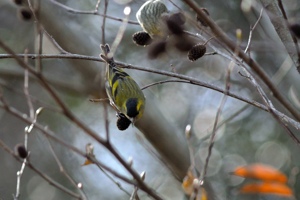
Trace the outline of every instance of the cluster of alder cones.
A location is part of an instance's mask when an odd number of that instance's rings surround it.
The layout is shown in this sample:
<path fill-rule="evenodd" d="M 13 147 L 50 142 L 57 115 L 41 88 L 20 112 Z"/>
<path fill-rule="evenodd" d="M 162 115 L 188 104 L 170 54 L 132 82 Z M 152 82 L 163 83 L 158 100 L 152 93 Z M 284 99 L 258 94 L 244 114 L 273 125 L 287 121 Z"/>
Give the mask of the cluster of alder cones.
<path fill-rule="evenodd" d="M 197 43 L 185 33 L 183 26 L 185 22 L 185 16 L 181 13 L 175 13 L 165 18 L 164 17 L 163 21 L 166 27 L 166 33 L 167 31 L 166 37 L 159 38 L 153 37 L 145 31 L 140 31 L 133 34 L 132 38 L 135 44 L 142 46 L 150 46 L 148 54 L 151 59 L 157 58 L 160 55 L 166 51 L 166 46 L 170 43 L 178 50 L 182 52 L 187 52 L 187 56 L 190 61 L 195 61 L 203 56 L 206 52 L 206 46 L 203 44 Z M 170 37 L 174 37 L 171 40 Z"/>

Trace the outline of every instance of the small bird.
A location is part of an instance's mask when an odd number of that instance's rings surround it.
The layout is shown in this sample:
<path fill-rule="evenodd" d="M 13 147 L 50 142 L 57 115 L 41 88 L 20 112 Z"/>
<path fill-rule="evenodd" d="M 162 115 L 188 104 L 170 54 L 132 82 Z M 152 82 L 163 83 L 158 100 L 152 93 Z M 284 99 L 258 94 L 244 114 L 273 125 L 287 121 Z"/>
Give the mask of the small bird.
<path fill-rule="evenodd" d="M 165 4 L 160 0 L 148 0 L 148 1 L 144 3 L 136 13 L 136 17 L 141 26 L 144 30 L 144 31 L 148 33 L 152 38 L 158 36 L 160 37 L 164 35 L 164 26 L 162 26 L 162 18 L 167 15 L 168 15 L 169 12 Z"/>
<path fill-rule="evenodd" d="M 142 91 L 136 82 L 125 72 L 119 67 L 115 63 L 113 57 L 109 57 L 110 48 L 108 44 L 104 45 L 100 45 L 103 52 L 100 56 L 107 64 L 106 69 L 106 82 L 105 86 L 106 88 L 106 92 L 109 98 L 111 104 L 117 111 L 118 115 L 123 114 L 134 124 L 137 120 L 141 118 L 144 112 L 145 106 L 145 97 Z"/>

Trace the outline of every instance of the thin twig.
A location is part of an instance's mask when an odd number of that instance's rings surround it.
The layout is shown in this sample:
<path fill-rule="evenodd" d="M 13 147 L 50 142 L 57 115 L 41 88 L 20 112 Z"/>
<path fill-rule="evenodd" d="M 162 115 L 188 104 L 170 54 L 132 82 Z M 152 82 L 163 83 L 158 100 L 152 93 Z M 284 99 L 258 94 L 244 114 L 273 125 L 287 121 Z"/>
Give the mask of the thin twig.
<path fill-rule="evenodd" d="M 104 17 L 105 16 L 106 18 L 121 22 L 123 22 L 123 19 L 110 16 L 102 14 L 99 13 L 94 10 L 95 11 L 83 11 L 74 9 L 69 7 L 54 0 L 51 0 L 49 1 L 56 5 L 62 8 L 71 13 L 78 14 L 85 14 L 96 15 Z M 136 21 L 134 21 L 128 20 L 128 23 L 131 24 L 135 25 L 139 25 L 140 24 Z"/>
<path fill-rule="evenodd" d="M 132 195 L 126 190 L 126 189 L 122 187 L 121 183 L 115 180 L 114 179 L 114 178 L 103 169 L 102 166 L 97 163 L 95 163 L 98 168 L 103 172 L 106 177 L 110 180 L 122 191 L 128 196 Z"/>
<path fill-rule="evenodd" d="M 51 185 L 52 185 L 62 191 L 79 200 L 81 200 L 81 197 L 77 194 L 70 190 L 66 188 L 57 182 L 52 179 L 47 175 L 39 170 L 35 167 L 29 162 L 27 162 L 26 165 L 28 167 L 31 169 L 47 182 Z M 19 157 L 15 155 L 13 150 L 11 150 L 0 138 L 0 147 L 3 149 L 15 158 L 17 161 L 22 162 L 22 161 Z"/>
<path fill-rule="evenodd" d="M 246 76 L 253 84 L 256 88 L 260 95 L 263 99 L 268 107 L 270 112 L 273 116 L 285 129 L 290 136 L 296 143 L 300 144 L 300 140 L 295 136 L 286 124 L 282 122 L 281 118 L 275 113 L 274 112 L 275 109 L 272 103 L 268 98 L 261 88 L 256 82 L 254 78 L 247 72 L 248 76 Z M 262 16 L 263 9 L 261 9 L 260 15 L 254 26 L 250 30 L 250 32 L 247 46 L 245 50 L 245 52 L 246 54 L 250 45 L 252 37 L 252 34 L 254 30 Z M 281 5 L 281 10 L 282 8 L 283 9 L 282 1 L 278 0 L 279 5 Z M 282 10 L 283 14 L 287 20 L 284 10 Z M 243 70 L 247 71 L 246 69 Z M 279 82 L 277 81 L 276 81 L 277 83 Z"/>
<path fill-rule="evenodd" d="M 27 103 L 29 110 L 29 115 L 31 119 L 35 120 L 33 104 L 32 103 L 29 92 L 29 84 L 28 71 L 26 68 L 24 71 L 24 92 Z M 27 158 L 25 158 L 22 163 L 21 168 L 17 173 L 17 181 L 16 190 L 16 194 L 14 197 L 15 200 L 16 200 L 19 198 L 20 194 L 21 178 L 25 169 Z M 26 127 L 24 135 L 24 146 L 26 151 L 28 151 L 28 136 L 30 132 L 33 129 L 28 129 L 30 128 Z M 24 62 L 28 63 L 28 60 L 26 56 L 24 59 Z M 25 53 L 28 51 L 26 48 Z"/>
<path fill-rule="evenodd" d="M 102 43 L 103 45 L 106 44 L 105 36 L 105 32 L 106 18 L 108 17 L 106 17 L 108 5 L 108 0 L 105 0 L 104 3 L 104 17 L 103 17 L 101 29 L 102 29 Z M 99 5 L 98 3 L 96 6 L 96 10 L 97 9 L 97 5 Z M 97 2 L 100 3 L 100 1 Z"/>
<path fill-rule="evenodd" d="M 138 200 L 139 199 L 138 195 L 137 191 L 138 193 L 138 187 L 134 187 L 134 189 L 131 195 L 129 200 Z"/>
<path fill-rule="evenodd" d="M 185 134 L 188 146 L 190 159 L 190 165 L 189 169 L 192 173 L 192 174 L 196 175 L 197 173 L 195 162 L 194 149 L 190 139 L 191 139 L 191 128 L 192 128 L 190 124 L 188 124 L 185 129 Z"/>
<path fill-rule="evenodd" d="M 296 64 L 297 69 L 300 74 L 300 51 L 297 38 L 291 33 L 291 34 L 294 44 L 297 54 L 298 58 Z M 288 21 L 287 15 L 284 8 L 284 7 L 282 3 L 282 0 L 277 0 L 278 6 L 283 16 L 286 21 L 287 23 Z"/>
<path fill-rule="evenodd" d="M 300 141 L 290 129 L 282 120 L 281 116 L 279 116 L 276 112 L 276 110 L 273 104 L 269 98 L 267 96 L 263 90 L 259 85 L 254 78 L 247 69 L 244 68 L 244 72 L 245 71 L 247 75 L 245 77 L 251 82 L 258 92 L 259 94 L 262 98 L 266 105 L 268 109 L 268 111 L 279 123 L 286 131 L 289 135 L 296 143 L 298 145 L 300 145 Z"/>
<path fill-rule="evenodd" d="M 105 127 L 106 136 L 106 140 L 109 144 L 110 140 L 110 137 L 109 126 L 108 113 L 107 108 L 107 104 L 105 103 L 103 103 L 103 107 L 104 111 L 103 113 L 104 117 L 105 121 L 104 119 Z"/>
<path fill-rule="evenodd" d="M 87 200 L 87 199 L 86 195 L 82 189 L 82 187 L 78 187 L 78 185 L 74 179 L 67 173 L 63 166 L 54 150 L 53 146 L 52 146 L 51 142 L 48 137 L 46 137 L 49 145 L 50 150 L 58 166 L 60 171 L 70 182 L 74 187 L 78 189 L 79 192 L 82 200 Z"/>
<path fill-rule="evenodd" d="M 204 87 L 211 89 L 218 92 L 223 93 L 225 92 L 224 89 L 209 83 L 188 76 L 170 72 L 169 71 L 159 70 L 152 68 L 143 68 L 125 63 L 116 61 L 114 62 L 119 66 L 123 68 L 132 69 L 147 72 L 158 74 L 171 77 L 176 78 L 187 81 L 187 83 Z M 41 55 L 41 58 L 48 59 L 56 58 L 65 59 L 75 59 L 95 61 L 100 62 L 105 62 L 100 58 L 91 56 L 87 56 L 75 54 L 68 55 L 56 54 L 51 55 L 47 54 L 48 55 Z M 249 104 L 263 110 L 268 112 L 268 108 L 264 105 L 256 101 L 251 100 L 229 91 L 228 96 L 239 100 Z M 291 118 L 283 113 L 275 109 L 275 113 L 279 115 L 281 119 L 285 120 L 284 121 L 289 123 L 297 129 L 300 129 L 300 123 Z M 27 56 L 32 59 L 34 59 L 38 56 L 35 54 L 17 54 L 13 55 L 9 54 L 0 54 L 0 58 L 11 58 L 18 57 L 22 58 L 25 56 Z M 1 46 L 1 42 L 0 40 L 0 44 Z"/>
<path fill-rule="evenodd" d="M 81 121 L 70 111 L 62 100 L 58 95 L 50 86 L 45 79 L 43 75 L 37 72 L 31 68 L 24 62 L 18 57 L 17 57 L 13 51 L 0 40 L 0 45 L 7 53 L 12 54 L 15 59 L 19 65 L 21 67 L 25 69 L 26 69 L 39 80 L 44 88 L 51 96 L 59 107 L 61 108 L 64 115 L 66 117 L 78 127 L 88 135 L 95 139 L 98 142 L 102 145 L 113 154 L 113 155 L 119 162 L 133 177 L 137 182 L 139 188 L 151 196 L 155 199 L 162 199 L 156 192 L 147 185 L 144 182 L 140 177 L 138 173 L 130 166 L 128 164 L 120 155 L 113 146 L 109 143 L 103 138 L 101 137 L 94 131 L 87 126 Z"/>
<path fill-rule="evenodd" d="M 33 15 L 33 17 L 35 21 L 35 37 L 38 37 L 38 46 L 37 44 L 38 50 L 37 49 L 38 55 L 37 59 L 38 58 L 36 62 L 36 70 L 41 73 L 42 67 L 41 59 L 39 55 L 43 54 L 42 53 L 43 37 L 43 33 L 42 28 L 39 21 L 39 15 L 40 11 L 39 10 L 40 6 L 40 2 L 38 1 L 36 1 L 34 2 L 38 4 L 34 7 L 34 6 L 31 2 L 31 0 L 28 0 L 28 5 L 30 10 Z"/>
<path fill-rule="evenodd" d="M 230 79 L 231 71 L 233 70 L 235 62 L 234 64 L 233 60 L 232 62 L 230 62 L 227 70 L 225 84 L 225 92 L 221 100 L 220 104 L 218 108 L 214 122 L 213 128 L 210 139 L 208 149 L 208 153 L 206 158 L 204 167 L 202 172 L 199 178 L 200 182 L 204 182 L 204 178 L 206 177 L 208 166 L 212 151 L 213 145 L 214 147 L 214 142 L 218 127 L 217 126 L 219 122 L 219 117 L 220 119 L 221 114 L 226 102 L 230 88 Z M 240 44 L 239 40 L 237 46 Z"/>
<path fill-rule="evenodd" d="M 152 83 L 142 87 L 141 90 L 144 90 L 150 87 L 157 85 L 161 85 L 161 84 L 174 82 L 177 83 L 175 82 L 180 83 L 190 83 L 190 81 L 185 80 L 171 79 L 172 80 L 167 80 L 159 81 Z"/>
<path fill-rule="evenodd" d="M 50 40 L 54 45 L 60 52 L 60 53 L 65 54 L 70 54 L 70 53 L 63 49 L 56 41 L 52 36 L 53 35 L 50 35 L 43 27 L 43 32 L 48 36 Z M 41 59 L 41 54 L 40 57 Z"/>
<path fill-rule="evenodd" d="M 229 122 L 239 115 L 240 114 L 250 107 L 250 105 L 249 104 L 245 104 L 244 106 L 235 112 L 225 119 L 221 121 L 220 122 L 217 127 L 216 130 L 220 130 L 218 129 L 223 126 L 225 124 Z M 200 144 L 204 141 L 205 141 L 210 138 L 210 135 L 207 135 L 203 137 L 198 141 L 196 142 L 198 143 L 194 146 L 200 146 Z M 211 130 L 210 128 L 213 128 L 209 126 L 209 130 Z"/>
<path fill-rule="evenodd" d="M 168 0 L 171 4 L 181 11 L 183 10 L 171 0 Z"/>
<path fill-rule="evenodd" d="M 33 120 L 34 116 L 34 109 L 33 105 L 29 91 L 29 76 L 28 71 L 26 68 L 24 71 L 24 92 L 28 107 L 29 111 L 29 115 Z M 26 63 L 28 63 L 28 59 L 26 56 L 25 59 L 24 59 Z M 27 49 L 26 52 L 28 51 Z"/>
<path fill-rule="evenodd" d="M 93 12 L 98 13 L 99 6 L 101 2 L 101 0 L 98 0 L 95 7 L 95 11 Z M 105 12 L 105 14 L 106 14 L 106 13 Z"/>
<path fill-rule="evenodd" d="M 124 35 L 128 22 L 129 16 L 131 12 L 131 8 L 128 6 L 124 8 L 124 11 L 125 17 L 122 24 L 119 29 L 114 41 L 113 42 L 110 49 L 110 53 L 109 53 L 111 57 L 113 57 Z"/>
<path fill-rule="evenodd" d="M 225 44 L 231 51 L 235 51 L 236 48 L 238 48 L 238 54 L 237 54 L 244 62 L 248 64 L 251 68 L 260 78 L 268 87 L 273 94 L 276 99 L 299 121 L 300 121 L 300 115 L 298 111 L 291 104 L 279 91 L 265 72 L 261 66 L 250 57 L 237 47 L 235 43 L 228 37 L 218 25 L 203 12 L 195 2 L 191 0 L 184 0 L 185 3 L 197 13 L 206 24 L 210 27 L 211 31 L 215 34 L 217 38 Z"/>
<path fill-rule="evenodd" d="M 60 139 L 55 136 L 58 134 L 56 134 L 47 128 L 43 126 L 38 123 L 35 123 L 32 119 L 28 118 L 26 114 L 21 113 L 17 110 L 6 103 L 2 96 L 0 96 L 0 101 L 3 103 L 0 106 L 2 108 L 17 118 L 24 122 L 28 124 L 32 124 L 34 123 L 34 127 L 47 137 L 70 150 L 90 160 L 94 163 L 101 166 L 104 169 L 120 179 L 129 184 L 136 185 L 136 183 L 127 178 L 111 168 L 97 160 L 97 159 L 89 157 L 86 153 Z"/>
<path fill-rule="evenodd" d="M 250 27 L 250 31 L 247 45 L 244 51 L 245 53 L 249 53 L 248 52 L 250 49 L 252 38 L 253 32 L 257 26 L 262 17 L 263 11 L 263 7 L 260 12 L 260 14 L 256 22 L 253 26 L 254 27 Z"/>

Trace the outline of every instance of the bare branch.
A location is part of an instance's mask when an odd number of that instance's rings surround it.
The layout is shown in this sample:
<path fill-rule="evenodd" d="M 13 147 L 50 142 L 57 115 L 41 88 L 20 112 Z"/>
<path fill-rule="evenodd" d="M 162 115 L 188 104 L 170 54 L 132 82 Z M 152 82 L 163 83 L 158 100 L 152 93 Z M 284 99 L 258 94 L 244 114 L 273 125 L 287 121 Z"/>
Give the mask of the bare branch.
<path fill-rule="evenodd" d="M 299 121 L 300 121 L 300 115 L 298 111 L 293 107 L 279 91 L 265 72 L 264 72 L 262 67 L 250 57 L 237 47 L 235 43 L 231 40 L 229 38 L 216 23 L 205 14 L 197 5 L 194 1 L 190 0 L 184 0 L 184 2 L 190 6 L 201 18 L 211 29 L 212 31 L 220 41 L 226 45 L 231 51 L 235 51 L 235 49 L 238 49 L 238 55 L 244 62 L 248 64 L 248 65 L 260 78 L 268 87 L 271 91 L 276 99 Z"/>
<path fill-rule="evenodd" d="M 66 188 L 52 179 L 47 175 L 42 172 L 33 166 L 30 162 L 26 162 L 26 166 L 33 170 L 36 173 L 42 178 L 46 181 L 51 185 L 52 185 L 57 188 L 75 198 L 81 200 L 81 197 L 77 194 Z M 11 150 L 0 138 L 0 147 L 2 148 L 16 159 L 17 161 L 22 162 L 22 160 L 14 154 L 13 150 Z"/>
<path fill-rule="evenodd" d="M 54 150 L 54 149 L 48 137 L 46 137 L 50 148 L 50 150 L 56 162 L 59 167 L 60 171 L 70 182 L 75 188 L 77 188 L 80 194 L 82 200 L 87 200 L 87 198 L 83 190 L 82 191 L 82 187 L 80 188 L 73 178 L 67 173 L 63 166 Z"/>
<path fill-rule="evenodd" d="M 98 13 L 98 10 L 90 11 L 82 11 L 71 8 L 58 2 L 54 0 L 51 0 L 49 1 L 56 5 L 62 8 L 71 13 L 78 14 L 87 14 L 100 16 L 104 17 L 105 16 L 106 18 L 121 22 L 123 22 L 123 19 L 110 16 L 103 14 Z M 134 21 L 128 20 L 129 25 L 130 24 L 138 25 L 140 24 L 136 21 Z"/>
<path fill-rule="evenodd" d="M 258 24 L 262 17 L 263 11 L 263 10 L 262 8 L 259 16 L 256 22 L 253 27 L 250 27 L 250 31 L 247 45 L 244 51 L 246 53 L 248 53 L 249 50 L 251 45 L 252 37 L 253 32 Z M 250 58 L 250 55 L 249 56 Z"/>
<path fill-rule="evenodd" d="M 206 82 L 184 75 L 179 74 L 170 72 L 168 71 L 159 70 L 152 68 L 143 68 L 133 65 L 128 64 L 121 62 L 115 61 L 115 63 L 119 66 L 123 68 L 133 69 L 167 76 L 180 79 L 183 80 L 187 80 L 185 81 L 181 81 L 179 82 L 187 83 L 204 87 L 211 89 L 218 92 L 223 93 L 225 92 L 224 89 Z M 58 58 L 63 59 L 73 59 L 88 60 L 100 62 L 105 62 L 100 58 L 91 56 L 87 56 L 75 54 L 67 55 L 58 54 L 51 55 L 47 54 L 45 55 L 41 55 L 41 58 L 46 59 Z M 229 91 L 228 96 L 239 100 L 249 104 L 265 111 L 268 111 L 268 108 L 262 104 L 258 102 L 251 100 Z M 289 123 L 293 126 L 298 129 L 300 129 L 300 123 L 289 117 L 283 113 L 277 110 L 274 112 L 279 115 L 281 119 Z M 0 54 L 0 58 L 14 58 L 14 56 L 10 54 Z M 34 59 L 38 56 L 35 54 L 28 54 L 29 59 L 30 58 Z M 14 55 L 21 58 L 27 56 L 27 54 L 16 54 Z M 164 83 L 170 82 L 174 82 L 169 80 Z M 157 84 L 163 84 L 158 82 Z M 174 81 L 177 82 L 179 81 Z"/>
<path fill-rule="evenodd" d="M 268 12 L 267 13 L 278 35 L 286 49 L 289 55 L 297 68 L 298 72 L 300 72 L 300 55 L 299 48 L 297 43 L 297 39 L 292 35 L 288 28 L 287 17 L 283 6 L 280 0 L 275 1 L 271 0 L 261 0 L 262 3 Z M 291 44 L 294 44 L 292 48 L 291 49 Z"/>

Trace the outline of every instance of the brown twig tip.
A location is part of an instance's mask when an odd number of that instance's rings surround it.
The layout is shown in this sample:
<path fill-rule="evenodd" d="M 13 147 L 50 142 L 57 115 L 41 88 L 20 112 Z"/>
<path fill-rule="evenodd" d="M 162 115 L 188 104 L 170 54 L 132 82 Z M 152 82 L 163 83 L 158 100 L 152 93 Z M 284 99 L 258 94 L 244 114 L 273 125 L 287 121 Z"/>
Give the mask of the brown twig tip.
<path fill-rule="evenodd" d="M 23 159 L 24 159 L 28 156 L 28 152 L 25 147 L 24 144 L 20 144 L 22 143 L 18 144 L 17 144 L 14 149 L 15 150 L 15 154 L 19 157 Z"/>
<path fill-rule="evenodd" d="M 28 21 L 32 19 L 32 13 L 29 8 L 25 7 L 21 8 L 18 10 L 18 15 L 20 18 L 21 19 L 25 21 Z"/>
<path fill-rule="evenodd" d="M 116 124 L 119 130 L 123 131 L 127 129 L 131 123 L 131 122 L 124 114 L 120 113 L 118 113 L 117 116 L 118 116 L 118 120 L 117 120 Z"/>
<path fill-rule="evenodd" d="M 107 63 L 113 62 L 114 60 L 111 53 L 110 52 L 110 46 L 108 44 L 102 45 L 101 43 L 100 48 L 102 52 L 99 56 L 101 58 Z"/>
<path fill-rule="evenodd" d="M 133 38 L 134 43 L 140 46 L 146 46 L 152 43 L 152 39 L 150 35 L 146 32 L 142 31 L 138 31 L 140 32 L 137 32 L 132 35 L 132 40 Z"/>
<path fill-rule="evenodd" d="M 110 52 L 110 48 L 108 44 L 103 45 L 102 43 L 100 46 L 100 47 L 103 53 L 106 55 Z"/>
<path fill-rule="evenodd" d="M 191 61 L 195 61 L 203 56 L 206 52 L 206 46 L 202 44 L 198 44 L 194 46 L 193 46 L 188 53 L 188 59 Z"/>
<path fill-rule="evenodd" d="M 180 36 L 180 35 L 184 34 L 184 29 L 183 24 L 185 23 L 181 20 L 177 20 L 181 17 L 175 16 L 174 17 L 170 17 L 167 19 L 166 20 L 166 24 L 168 29 L 171 33 L 172 34 Z"/>

